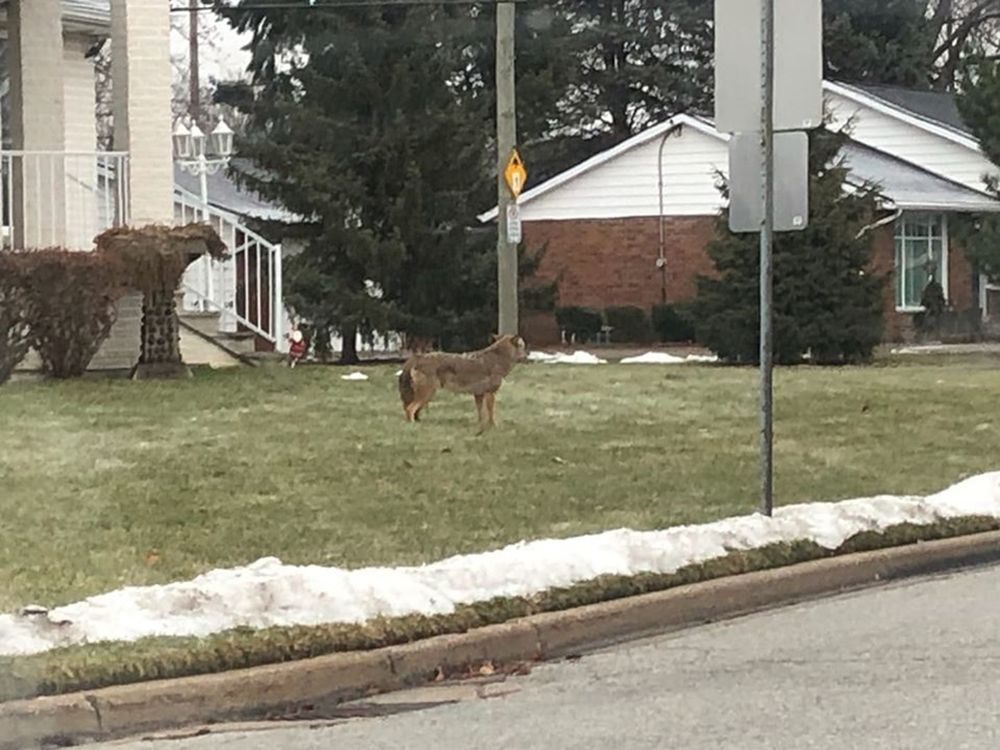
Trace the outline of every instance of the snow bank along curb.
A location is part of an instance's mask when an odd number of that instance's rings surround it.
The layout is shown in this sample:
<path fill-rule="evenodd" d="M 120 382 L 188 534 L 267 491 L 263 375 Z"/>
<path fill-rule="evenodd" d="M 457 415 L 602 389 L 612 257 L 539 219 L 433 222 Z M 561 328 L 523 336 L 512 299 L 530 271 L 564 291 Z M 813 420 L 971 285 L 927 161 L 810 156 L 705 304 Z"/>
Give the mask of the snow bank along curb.
<path fill-rule="evenodd" d="M 725 556 L 728 552 L 758 549 L 777 544 L 812 543 L 832 552 L 858 533 L 880 533 L 901 524 L 926 526 L 956 518 L 978 516 L 1000 520 L 1000 471 L 970 477 L 941 492 L 924 497 L 883 495 L 831 503 L 808 503 L 778 507 L 772 519 L 759 515 L 738 516 L 707 523 L 650 531 L 623 529 L 563 539 L 543 539 L 513 544 L 495 551 L 455 556 L 421 566 L 344 569 L 335 567 L 285 565 L 275 558 L 265 558 L 243 567 L 210 571 L 191 580 L 152 586 L 123 588 L 48 611 L 41 608 L 0 616 L 0 655 L 25 655 L 76 644 L 135 640 L 149 636 L 202 637 L 239 627 L 254 628 L 359 624 L 385 617 L 450 615 L 459 607 L 504 597 L 529 597 L 608 576 L 663 575 Z"/>
<path fill-rule="evenodd" d="M 776 569 L 722 578 L 662 591 L 558 612 L 540 614 L 455 635 L 438 636 L 423 641 L 369 651 L 341 653 L 300 661 L 209 675 L 135 684 L 67 695 L 0 703 L 0 750 L 24 750 L 50 742 L 64 743 L 125 736 L 151 730 L 262 716 L 311 704 L 327 705 L 375 693 L 427 682 L 440 667 L 448 673 L 488 659 L 498 663 L 557 658 L 630 638 L 743 614 L 768 607 L 904 577 L 1000 560 L 1000 531 L 827 558 Z"/>

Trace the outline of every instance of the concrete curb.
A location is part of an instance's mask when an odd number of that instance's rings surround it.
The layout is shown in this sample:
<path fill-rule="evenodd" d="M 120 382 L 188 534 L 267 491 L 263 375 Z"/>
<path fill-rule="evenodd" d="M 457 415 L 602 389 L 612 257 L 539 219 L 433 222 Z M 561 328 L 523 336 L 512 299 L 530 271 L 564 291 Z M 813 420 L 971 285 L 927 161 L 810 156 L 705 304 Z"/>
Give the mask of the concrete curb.
<path fill-rule="evenodd" d="M 308 704 L 329 704 L 429 682 L 439 667 L 451 672 L 488 659 L 499 663 L 556 658 L 622 641 L 897 579 L 1000 560 L 1000 531 L 830 558 L 673 588 L 659 592 L 528 617 L 455 635 L 438 636 L 421 641 L 364 652 L 341 653 L 305 660 L 207 675 L 127 685 L 74 694 L 0 703 L 0 750 L 25 750 L 45 744 L 63 745 L 90 740 L 107 740 L 153 730 L 259 717 Z"/>

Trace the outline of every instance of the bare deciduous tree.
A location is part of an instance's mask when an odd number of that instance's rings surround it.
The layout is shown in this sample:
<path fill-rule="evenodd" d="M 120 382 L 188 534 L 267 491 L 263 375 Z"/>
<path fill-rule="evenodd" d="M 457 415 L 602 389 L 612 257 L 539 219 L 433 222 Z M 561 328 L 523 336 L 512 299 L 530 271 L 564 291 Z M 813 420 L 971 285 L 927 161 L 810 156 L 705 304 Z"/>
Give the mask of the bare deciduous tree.
<path fill-rule="evenodd" d="M 111 72 L 111 44 L 106 40 L 95 58 L 95 85 L 98 147 L 102 149 L 113 149 L 113 86 Z M 191 117 L 191 101 L 189 81 L 189 57 L 186 44 L 176 46 L 180 51 L 172 54 L 171 59 L 173 74 L 171 108 L 173 121 Z M 212 127 L 222 117 L 235 130 L 239 131 L 243 117 L 230 107 L 213 102 L 217 86 L 216 81 L 201 81 L 200 90 L 200 127 Z M 225 44 L 222 28 L 214 14 L 201 13 L 201 21 L 198 25 L 198 46 L 201 51 L 216 56 Z M 187 41 L 189 32 L 187 13 L 174 13 L 171 18 L 171 34 Z"/>

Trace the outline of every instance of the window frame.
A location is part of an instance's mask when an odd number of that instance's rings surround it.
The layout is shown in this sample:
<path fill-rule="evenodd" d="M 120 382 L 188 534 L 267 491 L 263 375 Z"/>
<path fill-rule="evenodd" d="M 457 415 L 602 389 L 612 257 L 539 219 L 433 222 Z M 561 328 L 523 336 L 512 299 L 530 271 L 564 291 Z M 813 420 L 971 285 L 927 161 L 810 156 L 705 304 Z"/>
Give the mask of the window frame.
<path fill-rule="evenodd" d="M 941 274 L 938 280 L 942 287 L 945 301 L 949 302 L 949 241 L 948 214 L 943 212 L 921 211 L 910 211 L 902 214 L 895 222 L 893 238 L 893 247 L 894 279 L 893 298 L 896 311 L 902 313 L 919 313 L 925 310 L 924 306 L 918 304 L 914 305 L 899 304 L 906 301 L 899 299 L 898 293 L 900 288 L 899 275 L 905 274 L 905 245 L 907 238 L 920 239 L 914 235 L 905 234 L 906 221 L 921 220 L 925 221 L 938 218 L 941 232 Z M 903 243 L 903 251 L 899 256 L 902 266 L 897 261 L 897 244 L 901 239 Z"/>

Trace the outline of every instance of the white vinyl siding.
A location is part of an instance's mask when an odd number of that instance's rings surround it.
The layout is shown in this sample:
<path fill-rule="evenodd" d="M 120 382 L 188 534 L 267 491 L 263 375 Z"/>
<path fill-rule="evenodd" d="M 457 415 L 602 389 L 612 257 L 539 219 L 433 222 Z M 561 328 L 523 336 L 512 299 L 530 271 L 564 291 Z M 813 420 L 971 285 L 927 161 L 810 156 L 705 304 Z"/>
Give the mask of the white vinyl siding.
<path fill-rule="evenodd" d="M 832 118 L 831 127 L 840 127 L 853 117 L 851 135 L 855 140 L 919 166 L 929 171 L 977 190 L 984 190 L 983 174 L 997 174 L 997 168 L 977 149 L 955 142 L 830 91 L 826 95 Z"/>
<path fill-rule="evenodd" d="M 660 147 L 660 138 L 655 138 L 523 204 L 521 211 L 523 221 L 638 217 L 660 215 L 657 160 Z M 727 171 L 728 152 L 726 142 L 683 125 L 667 137 L 663 152 L 664 187 L 663 192 L 663 209 L 666 216 L 695 216 L 716 214 L 724 204 L 717 188 L 715 170 Z"/>

